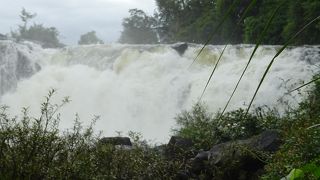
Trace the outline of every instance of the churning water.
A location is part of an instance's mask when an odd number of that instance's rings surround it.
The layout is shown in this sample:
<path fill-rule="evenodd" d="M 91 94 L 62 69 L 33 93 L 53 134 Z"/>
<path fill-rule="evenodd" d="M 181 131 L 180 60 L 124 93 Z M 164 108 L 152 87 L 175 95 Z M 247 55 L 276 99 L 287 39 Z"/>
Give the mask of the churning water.
<path fill-rule="evenodd" d="M 94 115 L 101 115 L 100 119 L 96 124 L 96 129 L 104 131 L 104 135 L 115 135 L 117 131 L 128 132 L 129 130 L 141 132 L 145 138 L 157 141 L 164 141 L 169 137 L 171 128 L 175 126 L 174 117 L 183 110 L 191 108 L 193 104 L 197 102 L 201 94 L 215 63 L 218 58 L 223 46 L 208 46 L 195 64 L 189 68 L 194 58 L 200 50 L 201 45 L 190 45 L 186 52 L 181 56 L 168 45 L 97 45 L 68 47 L 56 50 L 45 50 L 31 43 L 17 44 L 10 41 L 0 41 L 0 103 L 8 105 L 12 114 L 19 114 L 22 107 L 29 107 L 29 111 L 35 115 L 39 114 L 40 105 L 50 88 L 58 89 L 53 101 L 58 102 L 68 95 L 73 100 L 61 110 L 62 115 L 61 128 L 70 128 L 77 112 L 84 123 L 90 122 Z M 287 91 L 311 79 L 313 75 L 317 71 L 320 60 L 320 48 L 315 46 L 291 48 L 285 51 L 278 57 L 260 90 L 254 103 L 255 106 L 267 105 L 272 107 L 283 108 L 283 101 L 295 106 L 302 98 L 296 92 L 289 96 L 283 96 Z M 253 50 L 253 46 L 247 45 L 236 45 L 228 47 L 203 98 L 211 111 L 216 112 L 224 106 L 233 89 Z M 279 46 L 264 46 L 259 48 L 232 101 L 228 110 L 246 106 L 252 95 L 267 65 L 275 54 Z"/>

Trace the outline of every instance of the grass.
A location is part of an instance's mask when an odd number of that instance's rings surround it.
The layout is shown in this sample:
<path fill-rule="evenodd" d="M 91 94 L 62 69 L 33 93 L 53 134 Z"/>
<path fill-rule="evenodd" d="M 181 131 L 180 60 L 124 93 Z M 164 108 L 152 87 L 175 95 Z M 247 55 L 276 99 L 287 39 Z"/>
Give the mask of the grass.
<path fill-rule="evenodd" d="M 255 98 L 263 82 L 271 67 L 275 60 L 287 47 L 291 42 L 307 28 L 313 23 L 320 19 L 320 15 L 309 22 L 302 28 L 296 33 L 287 41 L 286 42 L 278 51 L 271 61 L 268 65 L 261 79 L 249 104 L 247 109 L 246 113 L 247 115 Z"/>
<path fill-rule="evenodd" d="M 260 45 L 265 37 L 266 34 L 269 28 L 271 23 L 275 17 L 281 7 L 282 5 L 283 7 L 283 3 L 281 3 L 274 11 L 269 19 L 262 32 L 259 36 L 257 42 L 253 51 L 241 75 L 240 76 L 239 80 L 238 80 L 234 89 L 226 104 L 221 113 L 222 116 L 225 112 L 228 106 L 236 91 L 244 75 L 247 70 L 247 69 L 257 50 Z"/>

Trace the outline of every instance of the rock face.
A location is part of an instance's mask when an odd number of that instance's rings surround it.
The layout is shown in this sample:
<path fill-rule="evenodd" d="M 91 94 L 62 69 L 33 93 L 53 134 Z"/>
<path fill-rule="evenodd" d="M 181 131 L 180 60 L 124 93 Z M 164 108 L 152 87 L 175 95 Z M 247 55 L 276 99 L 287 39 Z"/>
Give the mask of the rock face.
<path fill-rule="evenodd" d="M 131 141 L 129 137 L 104 137 L 100 139 L 99 142 L 99 143 L 104 144 L 110 144 L 115 146 L 119 145 L 122 146 L 132 146 L 132 145 Z"/>
<path fill-rule="evenodd" d="M 184 158 L 189 158 L 194 157 L 195 153 L 194 154 L 193 143 L 190 139 L 183 138 L 178 136 L 172 136 L 169 142 L 166 146 L 165 151 L 165 156 L 170 159 L 179 158 L 182 156 Z"/>
<path fill-rule="evenodd" d="M 7 40 L 8 39 L 6 35 L 0 34 L 0 40 Z"/>
<path fill-rule="evenodd" d="M 15 88 L 18 81 L 24 78 L 28 78 L 41 69 L 40 65 L 35 63 L 29 58 L 27 54 L 33 51 L 31 44 L 30 46 L 18 44 L 8 40 L 9 41 L 0 41 L 0 96 L 6 92 Z"/>
<path fill-rule="evenodd" d="M 239 140 L 231 142 L 222 143 L 214 146 L 208 151 L 200 152 L 192 161 L 192 173 L 199 174 L 205 171 L 208 173 L 213 166 L 224 168 L 227 173 L 223 174 L 222 179 L 256 179 L 258 171 L 263 169 L 264 163 L 259 157 L 255 157 L 255 153 L 260 151 L 270 153 L 274 152 L 278 149 L 281 144 L 280 136 L 277 131 L 270 130 L 262 133 L 261 134 L 245 140 Z M 215 177 L 215 173 L 211 173 L 209 177 Z"/>
<path fill-rule="evenodd" d="M 186 43 L 178 43 L 180 44 L 176 44 L 172 46 L 170 46 L 180 54 L 178 55 L 183 55 L 187 49 L 188 48 L 188 44 Z"/>

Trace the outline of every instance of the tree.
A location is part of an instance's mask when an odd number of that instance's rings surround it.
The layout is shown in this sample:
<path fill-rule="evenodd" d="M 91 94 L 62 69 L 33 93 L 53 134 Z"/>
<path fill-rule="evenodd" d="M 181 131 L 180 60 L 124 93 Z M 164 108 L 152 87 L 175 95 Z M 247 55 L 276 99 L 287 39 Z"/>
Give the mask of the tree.
<path fill-rule="evenodd" d="M 130 17 L 124 19 L 122 24 L 124 29 L 121 34 L 121 36 L 119 40 L 120 43 L 139 44 L 144 44 L 157 43 L 158 41 L 157 35 L 155 31 L 156 22 L 155 18 L 146 15 L 144 11 L 137 9 L 130 9 L 129 12 L 130 13 Z"/>
<path fill-rule="evenodd" d="M 36 13 L 33 13 L 33 14 L 29 12 L 26 11 L 24 7 L 21 12 L 21 13 L 20 17 L 24 24 L 21 27 L 21 25 L 19 26 L 20 32 L 21 33 L 25 32 L 26 30 L 28 21 L 34 18 L 35 16 L 36 18 Z"/>
<path fill-rule="evenodd" d="M 79 45 L 90 44 L 103 44 L 104 42 L 96 36 L 96 32 L 94 31 L 90 31 L 92 32 L 88 32 L 80 36 L 80 40 L 78 42 Z"/>
<path fill-rule="evenodd" d="M 37 15 L 37 14 L 28 12 L 23 8 L 21 12 L 21 13 L 20 17 L 23 23 L 21 26 L 20 24 L 17 31 L 15 31 L 11 32 L 11 36 L 18 40 L 18 41 L 22 39 L 36 42 L 42 45 L 42 47 L 47 48 L 51 48 L 62 47 L 63 45 L 59 40 L 58 38 L 59 34 L 58 30 L 54 27 L 45 27 L 41 24 L 35 24 L 35 22 L 32 26 L 28 27 L 28 22 L 33 18 Z"/>
<path fill-rule="evenodd" d="M 277 9 L 280 4 L 281 6 L 267 31 L 264 37 L 263 44 L 283 44 L 285 39 L 281 35 L 283 31 L 286 24 L 288 5 L 287 3 L 292 3 L 285 0 L 263 0 L 259 2 L 259 6 L 257 14 L 255 14 L 245 19 L 244 28 L 244 43 L 256 43 L 256 41 L 263 30 L 268 21 L 271 17 L 273 12 Z"/>

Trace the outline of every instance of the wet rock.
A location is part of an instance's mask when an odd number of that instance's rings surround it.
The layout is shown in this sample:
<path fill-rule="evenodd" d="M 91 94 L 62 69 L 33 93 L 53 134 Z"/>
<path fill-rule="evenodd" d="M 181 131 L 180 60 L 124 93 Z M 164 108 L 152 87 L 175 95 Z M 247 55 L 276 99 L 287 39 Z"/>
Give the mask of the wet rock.
<path fill-rule="evenodd" d="M 123 146 L 132 146 L 132 145 L 131 141 L 129 137 L 104 137 L 100 139 L 99 142 L 101 144 L 110 144 L 116 146 L 118 145 Z"/>
<path fill-rule="evenodd" d="M 195 153 L 194 154 L 194 149 L 192 140 L 185 138 L 177 136 L 172 136 L 169 142 L 166 147 L 165 152 L 165 156 L 170 159 L 181 157 L 189 158 L 194 157 Z"/>
<path fill-rule="evenodd" d="M 0 34 L 0 40 L 7 40 L 8 39 L 6 35 Z"/>
<path fill-rule="evenodd" d="M 34 52 L 29 52 L 25 49 L 28 49 L 27 45 L 23 44 L 19 44 L 9 40 L 7 41 L 0 41 L 0 96 L 5 93 L 16 88 L 18 81 L 30 77 L 34 74 L 41 69 L 40 64 L 36 65 L 34 61 L 29 56 Z"/>
<path fill-rule="evenodd" d="M 170 46 L 180 54 L 178 55 L 183 55 L 187 49 L 188 48 L 188 44 L 186 43 L 178 43 L 180 44 L 176 44 L 172 46 Z"/>
<path fill-rule="evenodd" d="M 267 152 L 272 153 L 278 150 L 281 143 L 280 134 L 276 131 L 272 130 L 268 130 L 258 135 L 248 139 L 244 140 L 231 141 L 213 146 L 209 151 L 204 151 L 197 154 L 192 160 L 192 172 L 195 174 L 199 174 L 202 172 L 208 172 L 215 167 L 220 167 L 225 171 L 223 175 L 222 179 L 246 179 L 256 177 L 257 172 L 262 169 L 265 164 L 261 159 L 254 155 L 254 152 Z M 211 174 L 210 177 L 215 176 Z M 230 166 L 231 163 L 234 166 Z"/>
<path fill-rule="evenodd" d="M 31 77 L 34 73 L 34 68 L 32 64 L 30 59 L 27 58 L 24 54 L 19 51 L 18 50 L 17 55 L 18 55 L 16 67 L 16 71 L 15 73 L 18 80 L 25 78 Z"/>

